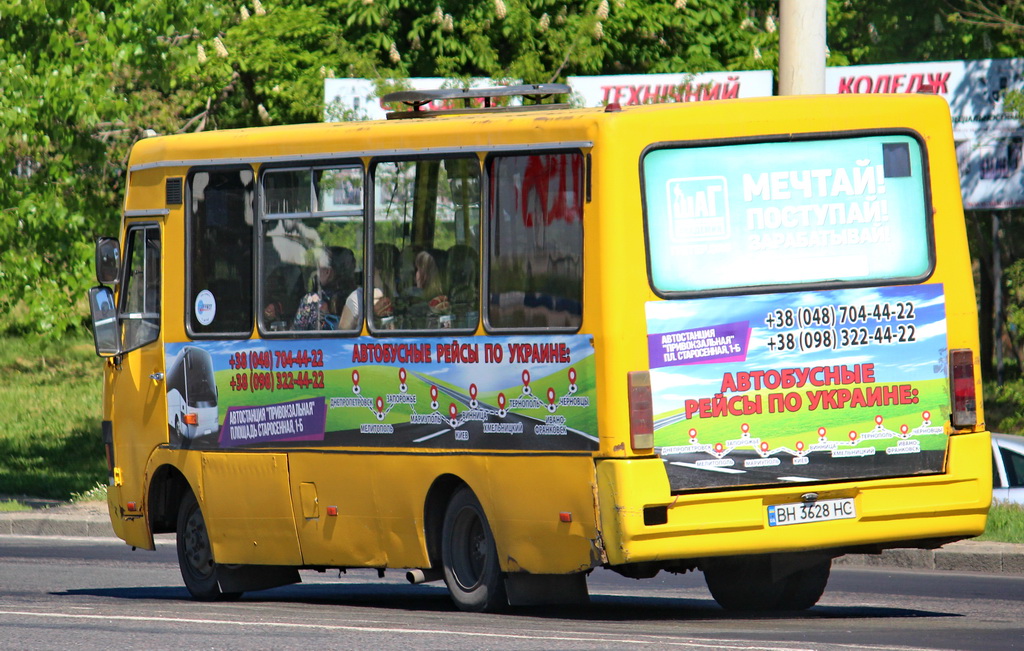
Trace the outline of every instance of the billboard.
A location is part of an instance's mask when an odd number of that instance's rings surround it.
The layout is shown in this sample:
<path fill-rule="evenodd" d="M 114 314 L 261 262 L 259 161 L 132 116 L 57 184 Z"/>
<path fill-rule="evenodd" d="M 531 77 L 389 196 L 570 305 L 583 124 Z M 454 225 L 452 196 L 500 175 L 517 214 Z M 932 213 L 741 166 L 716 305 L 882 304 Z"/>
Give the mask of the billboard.
<path fill-rule="evenodd" d="M 674 101 L 685 102 L 737 98 L 771 96 L 773 81 L 771 70 L 756 71 L 660 74 L 585 76 L 570 77 L 566 80 L 572 91 L 572 103 L 578 106 L 597 107 L 612 103 L 628 105 Z M 348 119 L 384 120 L 389 109 L 382 107 L 372 79 L 325 79 L 325 103 L 328 121 L 339 119 L 343 114 Z M 404 81 L 415 90 L 437 89 L 452 84 L 452 80 L 436 77 L 418 77 Z M 496 82 L 487 78 L 474 78 L 470 85 L 475 88 L 496 86 Z"/>
<path fill-rule="evenodd" d="M 1005 209 L 1024 206 L 1024 170 L 1021 153 L 1024 142 L 1024 131 L 1015 117 L 1004 112 L 1003 99 L 1006 90 L 1024 90 L 1024 59 L 989 59 L 983 60 L 928 62 L 827 68 L 826 73 L 826 93 L 905 93 L 926 92 L 941 95 L 948 101 L 952 115 L 965 209 Z"/>

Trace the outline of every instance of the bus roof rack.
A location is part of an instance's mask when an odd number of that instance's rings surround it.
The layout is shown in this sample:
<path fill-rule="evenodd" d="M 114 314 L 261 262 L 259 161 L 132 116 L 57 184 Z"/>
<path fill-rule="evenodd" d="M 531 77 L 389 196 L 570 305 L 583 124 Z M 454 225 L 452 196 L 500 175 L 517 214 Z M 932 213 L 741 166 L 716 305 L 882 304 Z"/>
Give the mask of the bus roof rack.
<path fill-rule="evenodd" d="M 569 106 L 565 103 L 542 104 L 543 100 L 556 95 L 570 94 L 571 90 L 567 84 L 534 84 L 462 89 L 453 88 L 443 89 L 400 91 L 389 93 L 382 98 L 383 102 L 401 102 L 412 109 L 408 111 L 388 112 L 387 119 L 427 117 L 444 114 L 507 111 L 518 111 L 536 109 L 564 108 Z M 494 106 L 493 99 L 507 97 L 521 97 L 534 104 L 518 106 Z M 462 107 L 455 106 L 441 110 L 422 110 L 422 107 L 436 101 L 455 102 L 460 100 L 464 103 Z M 482 100 L 482 106 L 474 106 L 474 100 Z"/>

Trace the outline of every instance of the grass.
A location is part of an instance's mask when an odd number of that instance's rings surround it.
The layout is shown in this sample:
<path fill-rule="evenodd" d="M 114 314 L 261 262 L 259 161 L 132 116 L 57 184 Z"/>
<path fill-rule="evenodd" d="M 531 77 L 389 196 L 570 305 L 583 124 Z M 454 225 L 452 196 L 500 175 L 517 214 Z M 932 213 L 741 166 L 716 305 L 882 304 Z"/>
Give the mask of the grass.
<path fill-rule="evenodd" d="M 1019 543 L 1024 543 L 1024 505 L 1005 502 L 995 502 L 990 510 L 985 532 L 974 540 L 985 541 Z"/>
<path fill-rule="evenodd" d="M 73 493 L 70 498 L 71 503 L 92 502 L 106 502 L 107 498 L 107 484 L 103 482 L 97 482 L 93 487 L 84 491 Z"/>
<path fill-rule="evenodd" d="M 67 500 L 76 492 L 88 491 L 105 478 L 106 472 L 100 425 L 102 362 L 94 353 L 91 339 L 80 337 L 57 341 L 33 337 L 0 337 L 0 402 L 4 407 L 0 412 L 0 494 Z"/>
<path fill-rule="evenodd" d="M 0 501 L 0 512 L 18 512 L 31 510 L 31 507 L 14 500 L 6 500 L 4 501 Z"/>

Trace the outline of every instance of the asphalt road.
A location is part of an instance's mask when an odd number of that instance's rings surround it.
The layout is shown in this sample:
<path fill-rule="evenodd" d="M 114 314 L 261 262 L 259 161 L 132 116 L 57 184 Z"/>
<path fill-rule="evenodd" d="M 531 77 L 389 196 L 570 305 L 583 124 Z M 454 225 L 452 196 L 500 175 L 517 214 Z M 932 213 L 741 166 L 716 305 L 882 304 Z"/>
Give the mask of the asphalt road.
<path fill-rule="evenodd" d="M 0 645 L 5 649 L 176 649 L 189 648 L 246 649 L 611 649 L 634 648 L 815 650 L 886 649 L 1024 649 L 1024 576 L 925 571 L 900 572 L 887 569 L 837 568 L 820 604 L 807 612 L 749 616 L 726 613 L 712 601 L 699 574 L 664 575 L 643 581 L 628 580 L 606 571 L 596 571 L 590 579 L 591 604 L 587 607 L 518 609 L 503 615 L 478 615 L 455 611 L 442 584 L 408 585 L 399 571 L 379 580 L 374 571 L 354 571 L 347 574 L 303 572 L 303 584 L 245 595 L 239 602 L 202 603 L 191 601 L 181 584 L 172 540 L 162 536 L 156 552 L 132 551 L 119 541 L 109 539 L 4 536 L 0 538 Z"/>

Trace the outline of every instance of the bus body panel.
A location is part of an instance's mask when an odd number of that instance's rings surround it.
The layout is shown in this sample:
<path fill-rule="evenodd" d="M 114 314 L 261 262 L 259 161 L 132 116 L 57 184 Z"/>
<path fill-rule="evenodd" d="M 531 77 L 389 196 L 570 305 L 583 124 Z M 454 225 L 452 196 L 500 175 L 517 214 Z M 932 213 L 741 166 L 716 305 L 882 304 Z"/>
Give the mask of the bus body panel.
<path fill-rule="evenodd" d="M 209 529 L 215 558 L 221 563 L 290 565 L 297 566 L 303 564 L 296 534 L 289 487 L 288 459 L 286 454 L 263 453 L 223 453 L 209 452 L 203 454 L 202 470 L 204 515 Z"/>
<path fill-rule="evenodd" d="M 329 453 L 293 453 L 290 457 L 295 515 L 306 566 L 430 567 L 424 518 L 429 491 L 439 477 L 457 478 L 467 484 L 481 500 L 498 544 L 499 557 L 504 571 L 560 574 L 590 569 L 599 553 L 592 491 L 580 491 L 580 485 L 594 487 L 593 464 L 590 457 L 557 457 L 518 455 L 424 457 L 397 451 L 388 455 L 369 455 L 340 450 Z M 560 514 L 568 514 L 570 522 L 563 522 Z"/>
<path fill-rule="evenodd" d="M 147 549 L 153 549 L 152 534 L 141 512 L 127 510 L 128 502 L 144 505 L 148 479 L 145 473 L 146 464 L 154 448 L 166 441 L 166 404 L 162 384 L 151 377 L 163 372 L 162 346 L 157 342 L 126 354 L 120 369 L 107 368 L 112 377 L 116 398 L 112 404 L 111 416 L 114 442 L 114 475 L 108 502 L 115 532 L 130 545 Z"/>
<path fill-rule="evenodd" d="M 151 529 L 145 517 L 141 514 L 130 514 L 125 512 L 124 507 L 130 500 L 124 496 L 123 486 L 115 485 L 108 485 L 108 511 L 115 536 L 123 540 L 127 544 L 141 549 L 154 550 L 155 545 Z M 134 497 L 140 491 L 134 491 L 130 494 Z"/>
<path fill-rule="evenodd" d="M 813 485 L 673 496 L 657 469 L 660 459 L 604 460 L 597 462 L 600 495 L 613 497 L 601 502 L 602 532 L 610 564 L 652 561 L 668 558 L 692 558 L 864 546 L 904 539 L 909 545 L 931 539 L 970 537 L 983 533 L 992 492 L 990 476 L 975 474 L 972 462 L 953 464 L 945 474 L 921 478 L 894 478 L 854 484 Z M 807 492 L 816 492 L 818 499 L 854 498 L 858 517 L 850 519 L 772 527 L 768 522 L 768 505 L 799 503 Z M 952 437 L 950 456 L 954 459 L 973 459 L 988 445 L 988 432 Z M 644 507 L 667 506 L 667 522 L 656 525 L 644 525 Z"/>

